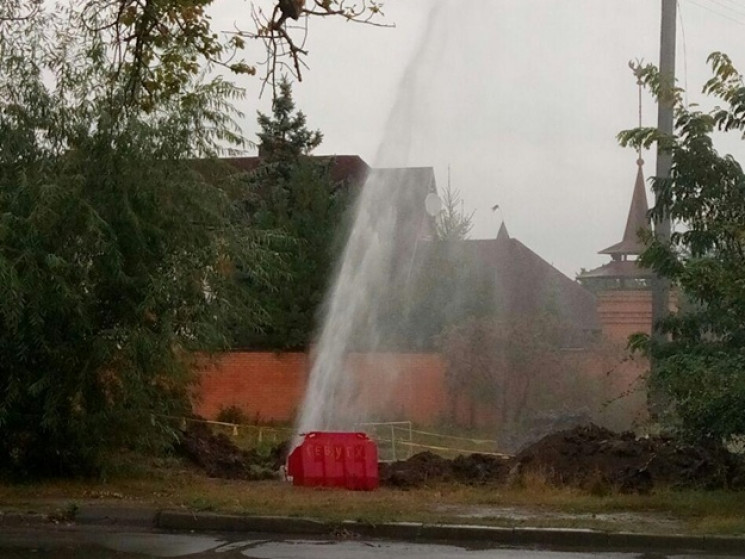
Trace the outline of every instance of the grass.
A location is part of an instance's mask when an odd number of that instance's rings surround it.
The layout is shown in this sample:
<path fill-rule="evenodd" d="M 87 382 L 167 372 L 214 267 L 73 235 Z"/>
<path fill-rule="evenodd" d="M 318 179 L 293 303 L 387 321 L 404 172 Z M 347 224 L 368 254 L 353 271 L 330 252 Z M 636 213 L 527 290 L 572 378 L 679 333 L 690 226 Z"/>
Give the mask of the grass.
<path fill-rule="evenodd" d="M 731 535 L 745 534 L 745 500 L 740 492 L 658 490 L 649 495 L 590 494 L 575 489 L 551 487 L 539 478 L 528 479 L 518 487 L 443 485 L 406 491 L 387 488 L 366 492 L 294 487 L 280 481 L 246 482 L 210 479 L 176 460 L 130 464 L 103 481 L 49 481 L 22 485 L 0 484 L 0 500 L 3 509 L 59 515 L 67 515 L 81 505 L 90 502 L 232 513 L 316 518 L 332 522 L 351 519 L 371 523 L 396 521 L 569 528 L 590 528 L 617 531 L 676 532 Z"/>

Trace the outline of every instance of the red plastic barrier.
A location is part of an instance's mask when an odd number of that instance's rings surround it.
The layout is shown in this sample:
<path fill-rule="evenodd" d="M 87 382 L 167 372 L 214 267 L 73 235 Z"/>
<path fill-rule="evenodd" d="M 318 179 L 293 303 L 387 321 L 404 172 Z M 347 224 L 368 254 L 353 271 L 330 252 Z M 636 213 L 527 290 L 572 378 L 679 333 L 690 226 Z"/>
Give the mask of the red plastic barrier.
<path fill-rule="evenodd" d="M 376 444 L 363 433 L 349 432 L 311 432 L 306 434 L 303 442 L 292 451 L 288 459 L 287 470 L 293 481 L 293 485 L 341 487 L 353 490 L 372 490 L 378 487 L 379 482 L 377 450 Z"/>

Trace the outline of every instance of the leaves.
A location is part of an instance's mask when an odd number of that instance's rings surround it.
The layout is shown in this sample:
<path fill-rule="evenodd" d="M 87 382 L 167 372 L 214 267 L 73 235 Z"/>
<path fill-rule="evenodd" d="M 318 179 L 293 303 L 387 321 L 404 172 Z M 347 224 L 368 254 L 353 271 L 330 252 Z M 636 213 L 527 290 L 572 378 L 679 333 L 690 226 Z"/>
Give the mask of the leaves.
<path fill-rule="evenodd" d="M 670 179 L 653 178 L 656 205 L 650 212 L 656 220 L 666 213 L 679 225 L 668 243 L 650 235 L 640 262 L 670 280 L 682 291 L 680 308 L 659 325 L 668 336 L 667 341 L 655 345 L 649 338 L 634 338 L 632 345 L 650 352 L 655 364 L 650 387 L 660 389 L 672 398 L 673 412 L 669 419 L 682 433 L 694 437 L 726 437 L 744 430 L 739 411 L 745 398 L 745 362 L 742 357 L 745 343 L 745 178 L 741 165 L 731 155 L 722 155 L 715 149 L 714 131 L 742 130 L 745 125 L 745 84 L 727 55 L 714 53 L 708 58 L 714 74 L 702 90 L 724 103 L 709 113 L 683 104 L 679 95 L 675 97 L 675 138 L 664 138 L 649 129 L 623 132 L 619 137 L 622 143 L 630 145 L 649 145 L 650 141 L 664 142 L 662 147 L 671 151 L 672 166 Z M 647 85 L 655 82 L 650 76 Z M 647 76 L 656 75 L 651 69 Z"/>
<path fill-rule="evenodd" d="M 174 432 L 169 417 L 188 413 L 196 356 L 226 347 L 229 324 L 240 321 L 256 324 L 264 312 L 251 292 L 240 289 L 226 261 L 249 272 L 257 286 L 273 282 L 276 260 L 266 238 L 239 219 L 225 183 L 208 181 L 194 170 L 194 158 L 218 153 L 221 142 L 242 141 L 230 107 L 231 86 L 218 81 L 205 84 L 193 83 L 149 112 L 121 101 L 119 84 L 108 81 L 107 67 L 94 58 L 81 65 L 77 54 L 85 49 L 53 18 L 34 49 L 11 45 L 15 30 L 0 34 L 0 44 L 12 55 L 0 59 L 0 350 L 0 465 L 18 475 L 96 474 L 111 451 L 124 447 L 154 449 L 172 444 Z"/>
<path fill-rule="evenodd" d="M 307 129 L 305 115 L 295 109 L 289 81 L 280 82 L 281 94 L 274 100 L 272 115 L 258 115 L 261 165 L 242 182 L 241 205 L 247 220 L 259 229 L 275 231 L 287 240 L 278 250 L 285 267 L 283 281 L 272 288 L 260 288 L 247 282 L 246 287 L 255 290 L 267 312 L 267 325 L 260 331 L 237 331 L 235 343 L 241 347 L 280 349 L 307 348 L 316 329 L 323 297 L 332 272 L 335 239 L 339 233 L 347 198 L 343 190 L 348 185 L 334 185 L 330 175 L 331 160 L 319 160 L 308 156 L 321 142 L 321 132 Z"/>
<path fill-rule="evenodd" d="M 474 212 L 468 214 L 463 211 L 460 193 L 457 189 L 453 189 L 449 183 L 443 191 L 442 201 L 444 206 L 436 218 L 436 226 L 437 238 L 440 240 L 462 240 L 467 238 L 473 226 L 473 218 Z"/>

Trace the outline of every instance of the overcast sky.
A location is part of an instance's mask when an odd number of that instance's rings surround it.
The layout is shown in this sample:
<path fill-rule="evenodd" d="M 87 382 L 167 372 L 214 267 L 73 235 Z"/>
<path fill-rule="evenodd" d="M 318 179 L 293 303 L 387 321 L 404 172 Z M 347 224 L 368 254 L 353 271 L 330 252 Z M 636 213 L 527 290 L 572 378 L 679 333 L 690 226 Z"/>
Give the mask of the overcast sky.
<path fill-rule="evenodd" d="M 316 154 L 358 154 L 372 166 L 432 166 L 440 187 L 444 187 L 450 165 L 452 185 L 461 191 L 467 211 L 476 211 L 472 238 L 494 238 L 503 217 L 512 236 L 517 238 L 572 278 L 582 267 L 591 268 L 606 262 L 597 252 L 621 240 L 636 172 L 636 153 L 618 146 L 615 134 L 638 123 L 637 85 L 627 63 L 635 58 L 658 64 L 660 0 L 387 0 L 384 10 L 390 29 L 361 26 L 337 20 L 310 21 L 304 81 L 293 88 L 297 104 L 307 115 L 310 127 L 320 129 L 326 138 Z M 705 57 L 714 50 L 725 51 L 745 72 L 745 0 L 680 0 L 677 33 L 677 79 L 688 91 L 688 101 L 708 104 L 699 92 L 709 73 Z M 234 21 L 246 27 L 251 4 L 244 0 L 216 0 L 213 16 L 216 29 L 232 29 Z M 255 110 L 271 111 L 268 95 L 258 100 L 258 78 L 240 80 L 249 92 L 241 107 L 247 114 L 244 131 L 255 133 Z M 643 98 L 643 124 L 656 125 L 656 106 L 646 92 Z M 745 160 L 742 142 L 728 142 L 723 149 Z M 654 173 L 654 153 L 645 153 L 645 176 Z M 498 203 L 502 211 L 489 210 Z"/>

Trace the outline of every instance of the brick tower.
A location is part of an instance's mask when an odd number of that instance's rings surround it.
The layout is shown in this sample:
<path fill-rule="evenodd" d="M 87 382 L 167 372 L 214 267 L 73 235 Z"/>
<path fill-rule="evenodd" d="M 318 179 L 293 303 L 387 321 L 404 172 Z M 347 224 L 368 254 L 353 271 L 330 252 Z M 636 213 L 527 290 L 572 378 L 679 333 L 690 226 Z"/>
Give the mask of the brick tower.
<path fill-rule="evenodd" d="M 603 333 L 607 338 L 625 342 L 629 335 L 638 332 L 651 333 L 652 313 L 651 272 L 639 266 L 637 258 L 645 248 L 639 238 L 640 231 L 650 231 L 650 222 L 647 215 L 648 207 L 644 182 L 643 161 L 640 156 L 637 161 L 638 168 L 624 234 L 621 241 L 599 252 L 611 256 L 611 261 L 595 269 L 579 274 L 577 279 L 588 289 L 596 295 L 598 317 Z"/>

